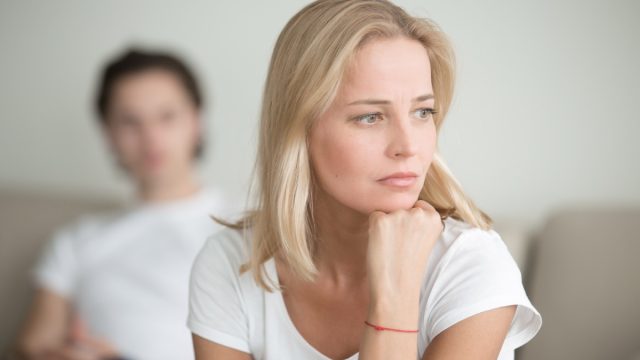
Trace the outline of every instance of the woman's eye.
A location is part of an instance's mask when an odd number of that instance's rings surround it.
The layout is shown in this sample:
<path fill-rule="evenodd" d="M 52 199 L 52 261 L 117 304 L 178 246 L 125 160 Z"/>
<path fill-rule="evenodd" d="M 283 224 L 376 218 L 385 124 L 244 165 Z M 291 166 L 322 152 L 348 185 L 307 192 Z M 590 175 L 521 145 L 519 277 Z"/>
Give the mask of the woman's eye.
<path fill-rule="evenodd" d="M 371 125 L 381 118 L 381 114 L 379 113 L 370 113 L 372 114 L 367 114 L 360 116 L 359 115 L 356 119 L 357 121 L 364 124 Z"/>
<path fill-rule="evenodd" d="M 431 108 L 424 108 L 416 110 L 415 114 L 421 119 L 430 119 L 432 115 L 436 113 L 437 112 L 433 109 Z"/>

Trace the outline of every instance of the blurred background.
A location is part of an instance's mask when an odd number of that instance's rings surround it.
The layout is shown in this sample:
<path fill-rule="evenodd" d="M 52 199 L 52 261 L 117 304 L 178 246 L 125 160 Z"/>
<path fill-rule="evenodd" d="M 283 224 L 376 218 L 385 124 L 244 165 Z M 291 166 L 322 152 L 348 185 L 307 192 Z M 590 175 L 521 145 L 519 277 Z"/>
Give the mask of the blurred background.
<path fill-rule="evenodd" d="M 640 97 L 640 2 L 634 0 L 486 1 L 451 1 L 406 0 L 394 2 L 413 14 L 434 19 L 452 39 L 458 62 L 457 90 L 451 110 L 440 135 L 440 151 L 458 180 L 478 205 L 496 220 L 496 227 L 517 260 L 533 303 L 543 315 L 543 328 L 536 338 L 517 353 L 520 359 L 633 359 L 640 351 L 640 238 L 638 224 L 640 220 L 640 117 L 636 108 Z M 99 131 L 92 106 L 98 72 L 106 60 L 131 45 L 168 49 L 186 58 L 196 71 L 205 90 L 207 149 L 200 171 L 205 182 L 217 185 L 239 202 L 244 201 L 254 159 L 261 93 L 274 41 L 287 20 L 308 2 L 296 0 L 250 1 L 122 1 L 94 2 L 65 0 L 53 2 L 0 0 L 0 254 L 0 350 L 12 339 L 28 302 L 29 288 L 26 272 L 52 229 L 85 211 L 109 207 L 128 197 L 132 191 L 123 175 L 115 167 Z"/>

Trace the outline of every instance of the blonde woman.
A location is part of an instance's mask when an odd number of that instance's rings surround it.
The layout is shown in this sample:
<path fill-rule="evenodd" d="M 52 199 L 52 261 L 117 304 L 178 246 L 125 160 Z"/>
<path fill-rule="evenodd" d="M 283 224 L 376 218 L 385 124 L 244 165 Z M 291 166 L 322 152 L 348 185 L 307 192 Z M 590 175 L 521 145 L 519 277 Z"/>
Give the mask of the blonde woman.
<path fill-rule="evenodd" d="M 289 21 L 275 44 L 264 92 L 257 164 L 258 208 L 236 224 L 210 237 L 197 258 L 191 273 L 189 327 L 192 331 L 197 359 L 223 360 L 274 359 L 513 359 L 514 350 L 534 337 L 541 325 L 541 316 L 528 299 L 521 282 L 521 273 L 489 218 L 464 193 L 437 152 L 437 137 L 451 101 L 454 81 L 454 57 L 445 36 L 432 21 L 412 17 L 393 4 L 379 0 L 320 0 L 307 5 Z"/>

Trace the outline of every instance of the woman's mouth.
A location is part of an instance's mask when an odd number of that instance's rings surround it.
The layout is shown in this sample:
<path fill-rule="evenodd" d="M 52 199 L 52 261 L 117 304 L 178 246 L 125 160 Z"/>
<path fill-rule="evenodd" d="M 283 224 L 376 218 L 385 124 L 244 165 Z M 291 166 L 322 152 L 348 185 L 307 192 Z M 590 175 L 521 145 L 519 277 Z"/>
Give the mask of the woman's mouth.
<path fill-rule="evenodd" d="M 404 188 L 413 186 L 416 182 L 418 178 L 417 174 L 410 172 L 398 172 L 378 180 L 378 182 L 382 184 L 387 186 Z"/>

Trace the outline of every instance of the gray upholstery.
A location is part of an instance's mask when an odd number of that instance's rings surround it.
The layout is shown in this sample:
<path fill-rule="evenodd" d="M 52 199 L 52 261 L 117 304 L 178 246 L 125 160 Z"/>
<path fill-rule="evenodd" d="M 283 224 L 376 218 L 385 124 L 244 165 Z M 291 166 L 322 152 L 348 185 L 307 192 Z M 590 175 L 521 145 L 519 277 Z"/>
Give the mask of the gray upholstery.
<path fill-rule="evenodd" d="M 43 194 L 4 189 L 0 189 L 0 329 L 0 358 L 4 352 L 7 346 L 14 338 L 28 308 L 33 290 L 29 278 L 29 271 L 40 252 L 44 244 L 51 236 L 54 230 L 84 213 L 88 212 L 105 210 L 117 207 L 120 202 L 113 199 L 99 199 L 74 196 Z"/>
<path fill-rule="evenodd" d="M 559 359 L 594 360 L 622 360 L 633 359 L 640 350 L 640 209 L 630 209 L 565 210 L 550 217 L 546 226 L 539 235 L 533 251 L 528 277 L 528 291 L 531 299 L 542 315 L 543 325 L 538 335 L 518 353 L 519 360 Z"/>

